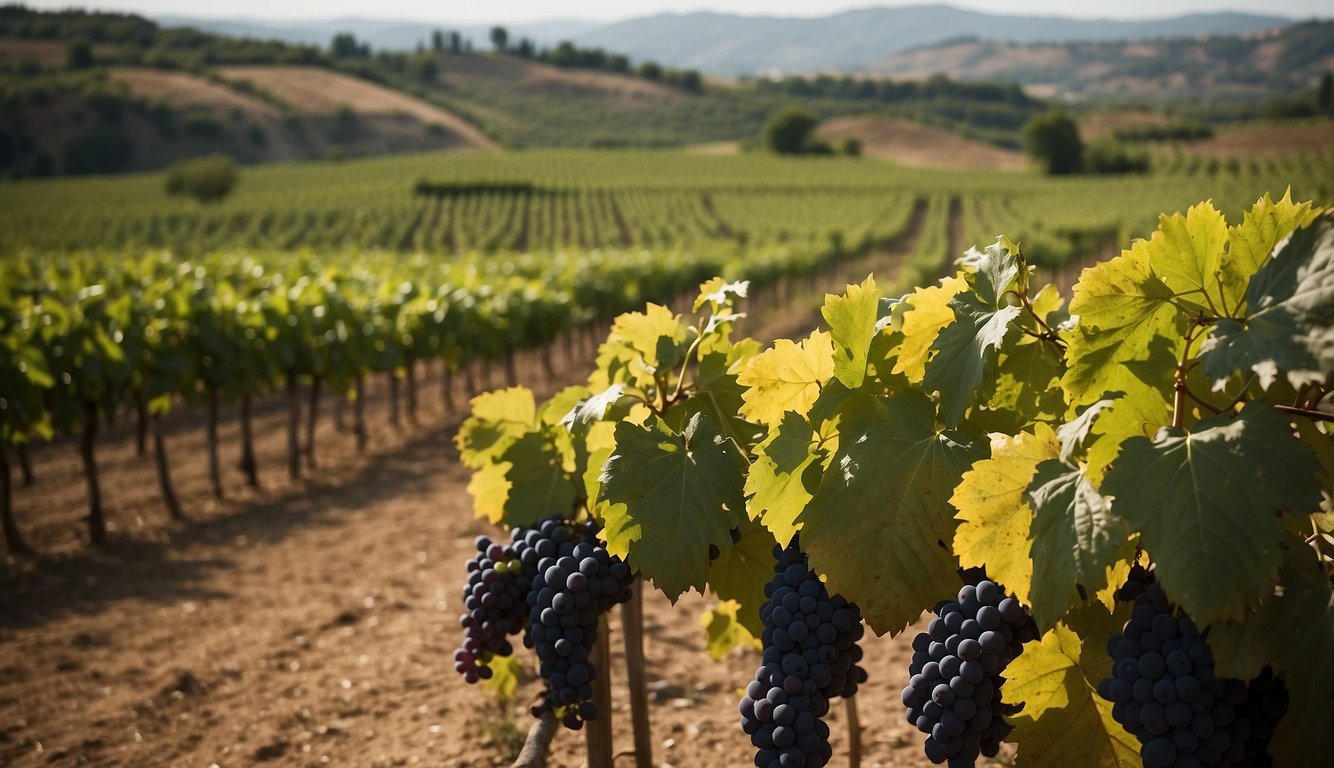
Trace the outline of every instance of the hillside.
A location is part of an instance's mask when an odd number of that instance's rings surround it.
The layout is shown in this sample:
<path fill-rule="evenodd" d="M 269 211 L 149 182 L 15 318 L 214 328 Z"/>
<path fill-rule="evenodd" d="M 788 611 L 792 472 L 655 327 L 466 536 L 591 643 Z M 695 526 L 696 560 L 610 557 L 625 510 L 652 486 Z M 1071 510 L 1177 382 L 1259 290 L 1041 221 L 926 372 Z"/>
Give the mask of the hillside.
<path fill-rule="evenodd" d="M 1186 37 L 1147 41 L 1085 42 L 1022 44 L 973 37 L 895 53 L 872 63 L 870 72 L 896 78 L 922 79 L 941 74 L 960 80 L 1001 80 L 1022 83 L 1032 92 L 1043 97 L 1158 102 L 1199 99 L 1206 90 L 1210 100 L 1261 100 L 1276 90 L 1293 91 L 1312 85 L 1323 72 L 1334 69 L 1334 22 L 1308 22 L 1252 35 L 1226 38 Z"/>
<path fill-rule="evenodd" d="M 609 25 L 575 36 L 576 43 L 624 51 L 636 58 L 649 58 L 673 66 L 694 68 L 713 73 L 737 75 L 771 72 L 859 71 L 896 52 L 966 36 L 1023 43 L 1046 41 L 1139 40 L 1198 35 L 1239 35 L 1291 24 L 1292 20 L 1278 16 L 1235 13 L 1205 13 L 1141 21 L 1065 18 L 984 13 L 938 4 L 889 8 L 870 8 L 814 18 L 744 16 L 714 13 L 660 14 Z"/>

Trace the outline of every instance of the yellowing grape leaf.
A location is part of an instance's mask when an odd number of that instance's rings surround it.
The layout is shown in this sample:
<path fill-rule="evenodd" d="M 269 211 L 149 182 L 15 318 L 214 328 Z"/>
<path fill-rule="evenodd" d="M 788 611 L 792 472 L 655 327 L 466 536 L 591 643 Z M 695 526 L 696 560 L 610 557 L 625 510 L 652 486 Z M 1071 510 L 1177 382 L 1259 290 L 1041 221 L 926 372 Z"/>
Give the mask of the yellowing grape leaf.
<path fill-rule="evenodd" d="M 990 458 L 977 462 L 963 475 L 949 502 L 959 510 L 955 517 L 961 522 L 955 533 L 954 544 L 961 566 L 985 568 L 989 577 L 1001 584 L 1023 603 L 1029 604 L 1033 570 L 1028 539 L 1032 514 L 1024 495 L 1039 464 L 1058 455 L 1059 443 L 1055 434 L 1047 424 L 1037 423 L 1031 433 L 1021 433 L 1012 437 L 999 435 L 994 438 Z"/>
<path fill-rule="evenodd" d="M 830 334 L 834 343 L 834 365 L 833 376 L 850 389 L 861 387 L 866 375 L 868 354 L 872 339 L 877 332 L 880 292 L 873 277 L 869 276 L 859 285 L 849 285 L 843 296 L 827 295 L 821 311 L 830 328 Z"/>
<path fill-rule="evenodd" d="M 926 365 L 922 386 L 926 391 L 939 391 L 941 400 L 941 418 L 948 425 L 957 426 L 972 401 L 974 392 L 989 369 L 994 367 L 996 357 L 1012 322 L 1019 316 L 1022 308 L 1006 306 L 996 309 L 979 301 L 975 293 L 965 292 L 951 299 L 949 306 L 954 311 L 955 321 L 942 330 L 931 347 L 935 353 Z"/>
<path fill-rule="evenodd" d="M 716 276 L 700 285 L 700 292 L 692 306 L 692 312 L 698 312 L 707 305 L 714 314 L 731 308 L 737 298 L 744 298 L 748 295 L 749 281 L 728 282 L 721 277 Z"/>
<path fill-rule="evenodd" d="M 1297 231 L 1252 278 L 1244 294 L 1250 311 L 1244 322 L 1231 319 L 1220 320 L 1203 347 L 1204 368 L 1218 390 L 1224 386 L 1234 371 L 1255 372 L 1263 389 L 1269 389 L 1282 372 L 1294 389 L 1309 384 L 1324 384 L 1334 377 L 1334 216 L 1323 216 L 1310 226 Z"/>
<path fill-rule="evenodd" d="M 512 441 L 535 426 L 537 411 L 533 393 L 525 387 L 512 387 L 478 395 L 471 400 L 471 413 L 461 426 L 455 440 L 463 465 L 478 470 L 490 463 L 504 451 Z"/>
<path fill-rule="evenodd" d="M 499 700 L 503 704 L 508 705 L 513 699 L 523 675 L 523 667 L 519 660 L 512 656 L 494 656 L 488 660 L 480 661 L 479 664 L 490 668 L 493 676 L 483 681 L 483 687 Z"/>
<path fill-rule="evenodd" d="M 1117 406 L 1119 412 L 1134 411 L 1138 392 L 1170 391 L 1172 373 L 1183 341 L 1173 292 L 1150 268 L 1149 242 L 1142 240 L 1116 258 L 1084 270 L 1076 286 L 1069 312 L 1080 317 L 1080 324 L 1069 333 L 1068 368 L 1061 382 L 1071 406 L 1095 402 L 1109 392 L 1126 392 L 1126 402 Z"/>
<path fill-rule="evenodd" d="M 912 307 L 903 315 L 902 330 L 904 337 L 893 373 L 906 375 L 910 382 L 920 382 L 925 374 L 925 365 L 931 348 L 941 330 L 954 321 L 954 311 L 949 305 L 951 298 L 968 289 L 967 283 L 962 277 L 943 277 L 939 285 L 919 288 L 904 298 L 904 302 Z"/>
<path fill-rule="evenodd" d="M 1022 711 L 1007 718 L 1016 726 L 1009 740 L 1017 745 L 1017 764 L 1034 768 L 1081 766 L 1092 768 L 1140 768 L 1139 742 L 1111 717 L 1111 703 L 1096 695 L 1096 682 L 1111 673 L 1111 660 L 1105 649 L 1115 631 L 1115 624 L 1100 605 L 1081 610 L 1080 614 L 1096 616 L 1099 621 L 1079 621 L 1077 631 L 1063 623 L 1058 623 L 1039 640 L 1024 645 L 1023 653 L 1005 669 L 1006 685 L 1000 690 L 1005 703 L 1023 703 Z"/>
<path fill-rule="evenodd" d="M 1316 510 L 1320 502 L 1319 466 L 1309 449 L 1292 434 L 1287 418 L 1263 401 L 1252 401 L 1236 416 L 1224 414 L 1199 421 L 1189 435 L 1182 430 L 1167 430 L 1153 441 L 1138 436 L 1127 441 L 1101 486 L 1104 493 L 1114 497 L 1113 512 L 1141 533 L 1142 544 L 1154 555 L 1157 577 L 1169 596 L 1202 626 L 1237 618 L 1272 593 L 1281 561 L 1280 542 L 1284 534 L 1281 511 L 1304 517 Z"/>
<path fill-rule="evenodd" d="M 624 421 L 616 425 L 616 448 L 603 467 L 599 500 L 608 504 L 602 508 L 608 550 L 628 560 L 673 601 L 689 588 L 703 590 L 708 575 L 710 544 L 725 552 L 732 546 L 729 531 L 744 518 L 743 481 L 747 463 L 707 416 L 695 412 L 678 435 L 657 417 L 650 417 L 642 427 Z"/>
<path fill-rule="evenodd" d="M 750 421 L 767 426 L 773 426 L 781 421 L 785 412 L 805 413 L 818 396 L 822 385 L 834 375 L 834 348 L 830 334 L 816 330 L 798 344 L 786 339 L 777 339 L 773 347 L 752 358 L 737 378 L 738 383 L 747 388 L 743 394 L 742 416 Z"/>
<path fill-rule="evenodd" d="M 785 547 L 799 530 L 796 520 L 814 494 L 814 485 L 808 488 L 805 479 L 808 468 L 819 465 L 820 452 L 816 434 L 802 417 L 794 413 L 787 413 L 778 428 L 772 431 L 754 450 L 755 458 L 747 474 L 745 485 L 749 518 L 761 521 L 779 544 Z"/>
<path fill-rule="evenodd" d="M 735 648 L 752 648 L 759 651 L 762 647 L 760 639 L 750 632 L 737 616 L 740 606 L 736 601 L 724 600 L 715 607 L 702 613 L 700 617 L 700 624 L 706 631 L 706 650 L 712 660 L 717 661 L 722 659 Z"/>
<path fill-rule="evenodd" d="M 1002 236 L 994 243 L 982 249 L 973 247 L 968 250 L 960 262 L 969 272 L 975 292 L 985 303 L 994 308 L 1005 304 L 1004 294 L 1013 286 L 1023 270 L 1019 249 L 1011 242 Z"/>
<path fill-rule="evenodd" d="M 1128 532 L 1123 522 L 1111 514 L 1110 504 L 1089 481 L 1082 470 L 1058 460 L 1049 459 L 1039 464 L 1025 494 L 1034 514 L 1030 531 L 1033 578 L 1031 602 L 1034 617 L 1040 628 L 1051 627 L 1070 607 L 1078 604 L 1087 596 L 1105 587 L 1108 567 L 1130 553 L 1127 547 Z M 1077 583 L 1085 589 L 1083 597 L 1076 588 Z"/>
<path fill-rule="evenodd" d="M 1225 217 L 1207 201 L 1191 207 L 1186 214 L 1177 213 L 1160 217 L 1159 226 L 1148 242 L 1149 261 L 1152 269 L 1172 291 L 1178 294 L 1189 294 L 1193 291 L 1203 292 L 1218 312 L 1223 312 L 1219 279 L 1224 254 L 1228 240 L 1228 230 Z M 1205 303 L 1203 296 L 1192 295 L 1190 300 L 1200 304 Z"/>
<path fill-rule="evenodd" d="M 1321 211 L 1309 203 L 1293 204 L 1290 189 L 1275 203 L 1267 193 L 1246 212 L 1242 223 L 1229 228 L 1229 248 L 1227 258 L 1221 262 L 1221 279 L 1223 299 L 1232 317 L 1245 317 L 1247 303 L 1244 297 L 1248 285 L 1255 274 L 1268 260 L 1278 243 L 1296 228 L 1309 225 Z"/>
<path fill-rule="evenodd" d="M 878 633 L 900 631 L 946 594 L 958 589 L 957 565 L 950 548 L 955 522 L 948 500 L 964 470 L 985 455 L 985 447 L 974 444 L 965 435 L 936 429 L 933 403 L 922 393 L 911 390 L 890 397 L 848 396 L 840 409 L 840 442 L 812 500 L 796 521 L 802 526 L 801 543 L 815 571 L 826 575 L 830 592 L 856 596 L 866 622 Z"/>
<path fill-rule="evenodd" d="M 764 629 L 759 617 L 759 610 L 765 601 L 764 588 L 773 575 L 775 562 L 773 551 L 775 543 L 774 537 L 759 523 L 746 520 L 737 523 L 740 539 L 711 563 L 708 576 L 708 585 L 713 594 L 722 599 L 736 602 L 741 610 L 736 619 L 755 637 L 759 637 Z"/>

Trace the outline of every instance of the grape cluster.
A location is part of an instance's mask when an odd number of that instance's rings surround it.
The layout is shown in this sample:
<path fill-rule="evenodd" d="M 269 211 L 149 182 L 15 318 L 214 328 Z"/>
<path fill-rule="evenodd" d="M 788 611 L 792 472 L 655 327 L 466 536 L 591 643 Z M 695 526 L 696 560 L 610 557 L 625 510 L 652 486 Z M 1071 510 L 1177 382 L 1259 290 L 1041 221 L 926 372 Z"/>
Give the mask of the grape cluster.
<path fill-rule="evenodd" d="M 955 600 L 940 604 L 926 631 L 914 637 L 909 685 L 901 692 L 908 722 L 927 735 L 923 751 L 934 764 L 948 763 L 953 768 L 974 765 L 979 754 L 992 758 L 1013 727 L 1002 719 L 1014 709 L 1002 702 L 999 692 L 1004 680 L 1001 674 L 1010 661 L 1022 652 L 1022 644 L 1038 637 L 1036 626 L 1016 598 L 1005 596 L 997 584 L 984 578 L 975 585 L 965 585 Z"/>
<path fill-rule="evenodd" d="M 460 617 L 460 624 L 465 633 L 464 645 L 454 653 L 455 668 L 469 684 L 491 677 L 491 670 L 486 664 L 493 656 L 508 656 L 513 650 L 508 637 L 525 629 L 528 612 L 527 596 L 537 563 L 536 555 L 524 540 L 525 529 L 517 528 L 512 531 L 513 542 L 506 544 L 497 543 L 484 536 L 477 536 L 476 543 L 477 554 L 467 562 L 468 580 L 463 590 L 463 601 L 467 612 Z"/>
<path fill-rule="evenodd" d="M 544 520 L 520 539 L 534 554 L 536 570 L 527 597 L 529 628 L 524 642 L 538 655 L 540 676 L 548 683 L 542 702 L 534 707 L 534 716 L 546 711 L 560 711 L 564 726 L 577 730 L 585 721 L 598 717 L 591 686 L 598 672 L 590 658 L 600 616 L 614 605 L 629 599 L 632 573 L 627 564 L 609 554 L 597 537 L 599 526 L 595 521 L 571 526 L 556 518 Z"/>
<path fill-rule="evenodd" d="M 1126 584 L 1118 592 L 1118 599 L 1135 604 L 1124 631 L 1110 640 L 1108 649 L 1113 661 L 1113 676 L 1098 682 L 1098 695 L 1113 703 L 1112 717 L 1139 739 L 1145 768 L 1203 768 L 1207 767 L 1254 768 L 1272 765 L 1266 749 L 1274 728 L 1287 709 L 1287 689 L 1267 670 L 1252 683 L 1214 677 L 1214 660 L 1206 638 L 1190 618 L 1174 608 L 1152 572 L 1136 564 Z"/>
<path fill-rule="evenodd" d="M 754 763 L 761 768 L 822 768 L 832 755 L 827 724 L 821 719 L 828 711 L 831 697 L 855 695 L 858 685 L 868 678 L 858 663 L 863 655 L 857 643 L 863 633 L 859 608 L 838 595 L 831 596 L 810 566 L 795 539 L 787 549 L 775 547 L 775 577 L 764 587 L 768 601 L 761 607 L 763 660 L 740 702 L 741 726 L 758 751 Z"/>

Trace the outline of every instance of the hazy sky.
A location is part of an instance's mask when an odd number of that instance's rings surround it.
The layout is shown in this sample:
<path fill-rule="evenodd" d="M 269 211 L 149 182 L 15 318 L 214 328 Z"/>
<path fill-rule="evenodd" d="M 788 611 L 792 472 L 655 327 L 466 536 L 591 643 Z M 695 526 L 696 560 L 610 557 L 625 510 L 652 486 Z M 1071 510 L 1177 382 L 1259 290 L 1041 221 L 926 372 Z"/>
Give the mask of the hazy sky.
<path fill-rule="evenodd" d="M 559 17 L 611 20 L 656 13 L 707 10 L 755 15 L 814 16 L 860 7 L 922 4 L 925 0 L 896 0 L 855 2 L 808 0 L 714 0 L 710 2 L 655 0 L 497 0 L 486 2 L 450 0 L 329 0 L 278 3 L 273 0 L 71 0 L 23 0 L 27 5 L 39 8 L 79 7 L 136 12 L 147 15 L 181 15 L 201 17 L 251 17 L 275 19 L 326 18 L 338 16 L 358 16 L 462 23 L 479 22 L 521 22 Z M 1099 0 L 1076 4 L 1065 0 L 953 0 L 954 5 L 999 13 L 1041 14 L 1074 17 L 1151 18 L 1222 9 L 1303 17 L 1332 15 L 1329 0 L 1277 0 L 1233 4 L 1226 0 Z"/>

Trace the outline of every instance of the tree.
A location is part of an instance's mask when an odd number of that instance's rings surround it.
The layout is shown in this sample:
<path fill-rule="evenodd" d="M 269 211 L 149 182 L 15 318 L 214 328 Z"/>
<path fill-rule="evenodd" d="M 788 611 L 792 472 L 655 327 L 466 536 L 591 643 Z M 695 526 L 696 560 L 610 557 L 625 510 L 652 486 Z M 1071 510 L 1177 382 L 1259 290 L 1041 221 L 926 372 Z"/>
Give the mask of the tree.
<path fill-rule="evenodd" d="M 1069 116 L 1059 112 L 1046 112 L 1032 118 L 1022 129 L 1022 136 L 1026 152 L 1036 160 L 1048 175 L 1067 175 L 1077 173 L 1081 170 L 1083 149 L 1077 125 Z"/>
<path fill-rule="evenodd" d="M 462 52 L 464 48 L 462 36 L 458 31 L 451 31 L 449 34 L 449 39 L 450 51 L 456 54 Z"/>
<path fill-rule="evenodd" d="M 67 55 L 67 63 L 70 69 L 86 69 L 92 67 L 95 62 L 91 46 L 88 42 L 81 41 L 73 44 L 69 47 Z"/>
<path fill-rule="evenodd" d="M 508 33 L 505 27 L 497 26 L 491 29 L 490 34 L 490 38 L 494 47 L 497 52 L 504 52 L 507 50 L 508 38 Z"/>
<path fill-rule="evenodd" d="M 1317 105 L 1320 112 L 1327 115 L 1334 115 L 1334 75 L 1327 70 L 1322 76 L 1317 91 Z"/>
<path fill-rule="evenodd" d="M 851 136 L 847 136 L 839 143 L 839 152 L 844 155 L 851 157 L 860 157 L 862 153 L 862 143 L 857 137 Z"/>
<path fill-rule="evenodd" d="M 771 118 L 765 126 L 763 135 L 765 147 L 779 154 L 800 154 L 805 151 L 813 130 L 817 123 L 816 117 L 806 110 L 798 107 L 789 107 Z"/>
<path fill-rule="evenodd" d="M 637 68 L 637 75 L 641 78 L 652 81 L 657 81 L 661 79 L 663 75 L 662 67 L 653 61 L 645 61 Z"/>
<path fill-rule="evenodd" d="M 431 47 L 434 52 L 441 52 L 445 49 L 444 34 L 442 31 L 437 29 L 432 32 L 431 39 Z"/>
<path fill-rule="evenodd" d="M 334 36 L 331 46 L 332 53 L 335 58 L 365 58 L 370 56 L 370 45 L 358 43 L 353 33 L 339 33 Z"/>
<path fill-rule="evenodd" d="M 202 203 L 210 203 L 220 201 L 232 191 L 238 181 L 238 175 L 233 162 L 228 156 L 218 154 L 185 161 L 173 165 L 168 170 L 165 182 L 165 187 L 168 195 L 192 197 Z"/>

